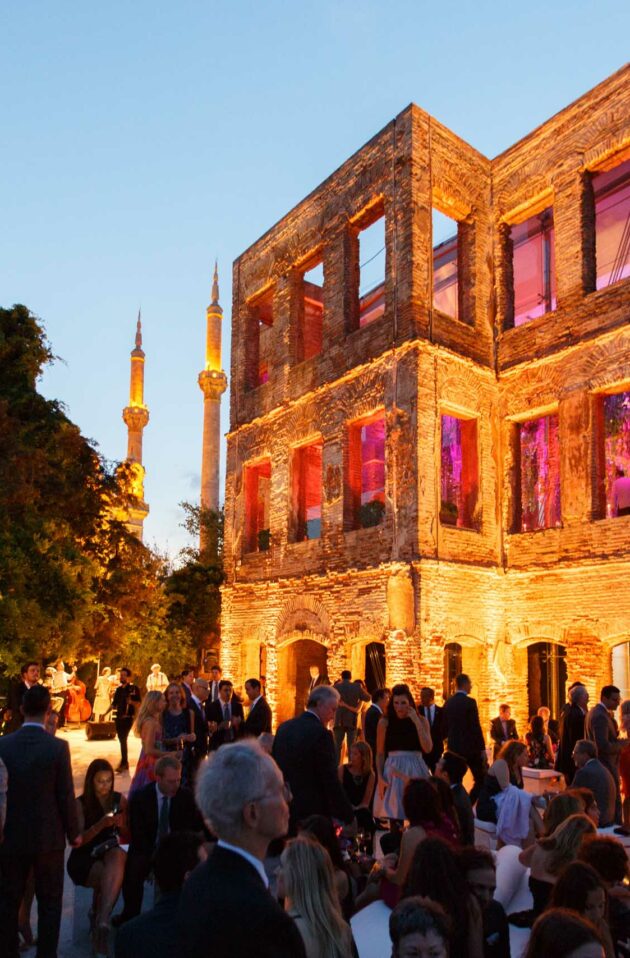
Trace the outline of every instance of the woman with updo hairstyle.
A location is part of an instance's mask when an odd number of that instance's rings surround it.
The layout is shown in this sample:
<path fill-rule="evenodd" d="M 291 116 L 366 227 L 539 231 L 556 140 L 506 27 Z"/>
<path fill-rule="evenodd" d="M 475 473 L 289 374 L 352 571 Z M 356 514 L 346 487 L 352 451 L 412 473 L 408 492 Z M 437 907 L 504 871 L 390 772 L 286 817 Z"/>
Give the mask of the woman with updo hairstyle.
<path fill-rule="evenodd" d="M 387 714 L 380 719 L 377 726 L 377 756 L 376 760 L 378 775 L 377 792 L 374 802 L 374 817 L 400 821 L 404 820 L 403 796 L 406 784 L 412 779 L 429 779 L 430 773 L 422 754 L 432 752 L 432 743 L 430 727 L 427 719 L 417 713 L 415 703 L 408 685 L 400 684 L 393 687 Z"/>

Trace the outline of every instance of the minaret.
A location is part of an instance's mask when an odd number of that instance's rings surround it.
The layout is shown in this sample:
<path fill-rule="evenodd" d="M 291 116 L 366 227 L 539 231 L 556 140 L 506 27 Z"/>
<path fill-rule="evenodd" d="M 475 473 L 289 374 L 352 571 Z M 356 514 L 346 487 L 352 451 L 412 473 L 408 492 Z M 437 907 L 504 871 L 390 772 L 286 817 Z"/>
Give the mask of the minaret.
<path fill-rule="evenodd" d="M 223 311 L 219 303 L 219 290 L 217 264 L 215 260 L 211 305 L 207 306 L 206 352 L 205 369 L 199 374 L 198 381 L 204 396 L 204 414 L 201 483 L 201 494 L 200 501 L 202 509 L 219 512 L 219 461 L 220 439 L 220 413 L 221 397 L 227 387 L 227 378 L 221 367 L 221 328 Z M 203 526 L 200 535 L 200 550 L 203 554 L 205 543 Z"/>
<path fill-rule="evenodd" d="M 150 509 L 144 500 L 144 468 L 142 464 L 143 431 L 149 420 L 149 412 L 144 402 L 144 370 L 145 354 L 142 348 L 141 314 L 139 310 L 136 330 L 135 347 L 131 352 L 130 389 L 129 405 L 123 409 L 122 417 L 128 428 L 128 437 L 127 462 L 130 467 L 130 491 L 132 499 L 126 520 L 127 528 L 142 541 L 144 520 Z"/>

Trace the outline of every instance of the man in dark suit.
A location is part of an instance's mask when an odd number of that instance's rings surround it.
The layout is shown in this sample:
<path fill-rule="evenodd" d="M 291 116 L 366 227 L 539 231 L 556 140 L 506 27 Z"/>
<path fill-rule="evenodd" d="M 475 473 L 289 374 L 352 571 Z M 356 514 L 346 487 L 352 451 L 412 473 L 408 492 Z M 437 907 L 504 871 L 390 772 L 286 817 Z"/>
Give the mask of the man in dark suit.
<path fill-rule="evenodd" d="M 616 721 L 612 715 L 619 706 L 621 698 L 619 689 L 615 686 L 609 685 L 602 688 L 599 703 L 587 713 L 585 724 L 585 738 L 595 743 L 599 760 L 608 770 L 611 774 L 615 783 L 616 792 L 615 815 L 614 820 L 618 825 L 621 821 L 621 807 L 619 773 L 618 767 L 621 750 L 629 746 L 628 740 L 620 740 Z"/>
<path fill-rule="evenodd" d="M 573 754 L 574 761 L 577 769 L 571 787 L 582 787 L 590 789 L 594 794 L 600 813 L 599 827 L 606 827 L 614 824 L 615 818 L 616 789 L 614 779 L 606 767 L 598 760 L 596 746 L 592 741 L 582 739 L 575 743 Z"/>
<path fill-rule="evenodd" d="M 219 688 L 222 676 L 222 670 L 218 664 L 216 664 L 211 667 L 211 679 L 209 685 L 209 702 L 214 702 L 219 700 Z"/>
<path fill-rule="evenodd" d="M 167 835 L 160 840 L 154 856 L 154 876 L 159 895 L 153 908 L 125 923 L 117 932 L 115 944 L 115 958 L 171 958 L 179 953 L 180 937 L 177 925 L 177 913 L 184 883 L 188 876 L 199 863 L 202 838 L 199 834 L 186 831 L 178 831 Z"/>
<path fill-rule="evenodd" d="M 144 882 L 150 873 L 154 851 L 160 839 L 165 835 L 180 831 L 203 832 L 203 823 L 191 792 L 181 786 L 181 764 L 175 756 L 167 754 L 161 757 L 155 765 L 156 780 L 132 794 L 129 804 L 129 822 L 130 840 L 123 883 L 124 908 L 116 923 L 121 924 L 141 913 Z"/>
<path fill-rule="evenodd" d="M 445 733 L 448 743 L 448 750 L 456 752 L 464 758 L 474 778 L 474 785 L 469 797 L 474 805 L 483 781 L 487 765 L 484 736 L 481 728 L 476 700 L 469 695 L 473 685 L 468 675 L 462 673 L 456 677 L 456 693 L 449 698 L 444 707 Z"/>
<path fill-rule="evenodd" d="M 182 670 L 181 677 L 181 684 L 186 696 L 186 706 L 189 710 L 191 707 L 192 687 L 195 680 L 195 667 L 188 665 Z"/>
<path fill-rule="evenodd" d="M 196 788 L 197 802 L 207 825 L 220 839 L 208 860 L 195 869 L 186 882 L 182 891 L 178 915 L 179 938 L 181 958 L 215 958 L 222 956 L 268 958 L 305 958 L 304 944 L 296 925 L 270 894 L 263 864 L 270 842 L 287 834 L 289 814 L 287 801 L 288 793 L 278 767 L 254 739 L 247 739 L 224 747 L 213 753 L 199 771 Z"/>
<path fill-rule="evenodd" d="M 391 696 L 391 691 L 387 688 L 381 688 L 375 690 L 372 695 L 372 704 L 367 710 L 364 716 L 363 730 L 365 741 L 371 747 L 374 767 L 376 760 L 376 748 L 377 726 L 379 721 L 386 713 Z"/>
<path fill-rule="evenodd" d="M 431 752 L 424 754 L 425 761 L 433 775 L 436 765 L 444 750 L 443 708 L 435 704 L 434 689 L 427 687 L 423 687 L 420 692 L 421 705 L 418 711 L 427 718 L 430 727 L 432 743 Z"/>
<path fill-rule="evenodd" d="M 271 709 L 263 695 L 260 681 L 255 678 L 246 680 L 244 688 L 249 701 L 249 712 L 243 727 L 243 736 L 248 737 L 257 737 L 263 733 L 271 733 L 272 725 L 272 716 Z"/>
<path fill-rule="evenodd" d="M 450 751 L 445 751 L 436 764 L 435 776 L 444 780 L 450 786 L 454 804 L 459 822 L 461 833 L 461 842 L 463 846 L 474 846 L 474 818 L 472 806 L 469 795 L 464 788 L 462 782 L 467 769 L 466 761 L 460 756 Z"/>
<path fill-rule="evenodd" d="M 209 684 L 207 680 L 202 678 L 197 678 L 192 682 L 190 708 L 193 713 L 194 723 L 194 731 L 196 738 L 192 746 L 193 767 L 196 769 L 200 762 L 208 754 L 209 739 L 208 721 L 206 715 L 206 709 L 209 696 Z"/>
<path fill-rule="evenodd" d="M 214 751 L 224 744 L 232 742 L 242 736 L 242 725 L 244 721 L 243 705 L 233 697 L 233 684 L 227 680 L 221 680 L 219 684 L 219 699 L 215 702 L 207 701 L 206 706 L 206 715 L 211 736 L 209 750 Z"/>
<path fill-rule="evenodd" d="M 80 841 L 69 749 L 66 741 L 58 739 L 46 732 L 44 725 L 50 706 L 50 694 L 47 688 L 36 684 L 24 693 L 21 705 L 25 722 L 17 732 L 0 738 L 0 756 L 8 771 L 7 811 L 3 842 L 0 846 L 0 954 L 5 958 L 18 958 L 18 913 L 30 872 L 34 873 L 35 889 L 38 905 L 38 957 L 49 958 L 56 955 L 61 919 L 64 873 L 64 852 L 66 839 L 76 847 Z"/>
<path fill-rule="evenodd" d="M 29 662 L 21 667 L 21 674 L 20 681 L 11 684 L 8 693 L 5 714 L 6 727 L 5 731 L 7 734 L 16 731 L 20 728 L 24 720 L 21 708 L 22 700 L 25 692 L 39 682 L 40 674 L 40 667 L 38 662 Z"/>
<path fill-rule="evenodd" d="M 120 668 L 120 683 L 116 689 L 109 709 L 106 714 L 113 710 L 115 714 L 115 724 L 117 736 L 119 740 L 121 752 L 121 760 L 116 770 L 117 774 L 129 769 L 128 760 L 128 748 L 127 741 L 134 721 L 135 711 L 141 702 L 141 694 L 138 686 L 131 682 L 132 674 L 128 668 Z"/>
<path fill-rule="evenodd" d="M 515 722 L 511 717 L 511 710 L 509 705 L 504 704 L 499 706 L 499 715 L 491 721 L 490 732 L 491 737 L 494 743 L 494 751 L 493 756 L 495 759 L 502 746 L 508 741 L 518 739 L 518 735 Z"/>
<path fill-rule="evenodd" d="M 569 703 L 565 705 L 562 711 L 560 721 L 560 739 L 555 764 L 556 770 L 563 773 L 567 787 L 572 782 L 575 772 L 575 766 L 573 758 L 573 752 L 576 742 L 584 738 L 584 732 L 589 696 L 587 689 L 580 683 L 576 683 L 569 689 Z"/>
<path fill-rule="evenodd" d="M 319 814 L 337 818 L 347 823 L 353 822 L 354 811 L 343 790 L 338 777 L 334 741 L 328 726 L 333 719 L 339 702 L 339 693 L 332 687 L 323 685 L 317 687 L 310 693 L 306 711 L 300 716 L 282 723 L 276 732 L 272 753 L 290 788 L 293 796 L 290 808 L 290 833 L 295 834 L 298 822 L 313 814 Z"/>
<path fill-rule="evenodd" d="M 370 697 L 363 685 L 357 681 L 352 682 L 352 675 L 348 669 L 341 672 L 341 680 L 334 685 L 340 696 L 340 702 L 336 713 L 333 734 L 336 750 L 337 760 L 339 764 L 344 737 L 347 741 L 348 754 L 355 740 L 357 732 L 357 724 L 361 701 L 370 702 Z"/>

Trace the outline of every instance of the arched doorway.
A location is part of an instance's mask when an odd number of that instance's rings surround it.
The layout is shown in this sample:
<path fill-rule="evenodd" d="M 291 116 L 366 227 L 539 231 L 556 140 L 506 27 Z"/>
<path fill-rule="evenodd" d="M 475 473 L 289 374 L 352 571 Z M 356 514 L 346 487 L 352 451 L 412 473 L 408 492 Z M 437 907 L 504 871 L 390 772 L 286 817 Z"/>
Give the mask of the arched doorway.
<path fill-rule="evenodd" d="M 278 687 L 278 723 L 292 718 L 301 713 L 305 707 L 311 680 L 310 667 L 317 666 L 321 676 L 327 677 L 327 649 L 322 643 L 313 639 L 301 638 L 287 643 L 279 652 Z"/>
<path fill-rule="evenodd" d="M 564 646 L 548 642 L 537 642 L 527 647 L 528 673 L 528 700 L 530 716 L 535 715 L 540 706 L 546 706 L 550 709 L 552 717 L 557 719 L 561 709 L 566 700 L 566 685 L 567 679 L 566 650 Z"/>
<path fill-rule="evenodd" d="M 378 688 L 384 688 L 386 679 L 386 662 L 385 645 L 381 642 L 371 642 L 365 646 L 365 666 L 364 673 L 367 690 L 372 693 Z"/>
<path fill-rule="evenodd" d="M 461 644 L 453 642 L 454 643 L 447 643 L 444 647 L 443 691 L 443 698 L 445 702 L 455 691 L 455 680 L 457 676 L 462 673 L 462 648 Z"/>

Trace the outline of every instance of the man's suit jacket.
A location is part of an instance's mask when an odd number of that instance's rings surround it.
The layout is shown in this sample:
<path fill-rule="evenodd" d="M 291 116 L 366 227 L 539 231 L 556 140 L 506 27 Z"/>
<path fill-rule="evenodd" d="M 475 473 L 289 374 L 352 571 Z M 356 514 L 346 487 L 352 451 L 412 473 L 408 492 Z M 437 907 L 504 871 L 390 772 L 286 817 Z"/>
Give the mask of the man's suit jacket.
<path fill-rule="evenodd" d="M 335 715 L 335 727 L 348 728 L 355 729 L 357 726 L 358 713 L 344 707 L 344 702 L 355 708 L 363 701 L 366 702 L 370 701 L 370 696 L 361 686 L 357 681 L 345 680 L 335 683 L 334 687 L 340 695 L 340 703 Z"/>
<path fill-rule="evenodd" d="M 598 704 L 588 712 L 585 722 L 585 737 L 596 743 L 599 761 L 607 768 L 612 775 L 618 790 L 619 784 L 619 778 L 618 769 L 620 752 L 625 743 L 618 738 L 618 731 L 616 723 L 608 711 L 602 704 Z"/>
<path fill-rule="evenodd" d="M 597 759 L 590 759 L 582 768 L 577 770 L 572 783 L 572 787 L 584 787 L 590 789 L 593 793 L 600 811 L 600 827 L 605 827 L 614 823 L 615 819 L 616 787 L 613 777 L 606 767 Z"/>
<path fill-rule="evenodd" d="M 130 833 L 129 854 L 134 853 L 151 856 L 155 848 L 158 830 L 158 803 L 156 782 L 152 782 L 132 794 L 129 806 L 129 827 Z M 169 827 L 171 832 L 187 830 L 201 833 L 204 829 L 203 821 L 195 803 L 193 795 L 187 788 L 181 787 L 170 801 L 169 816 Z"/>
<path fill-rule="evenodd" d="M 506 736 L 501 718 L 498 716 L 492 720 L 490 727 L 490 734 L 494 744 L 494 753 L 495 757 L 502 746 L 506 741 L 518 739 L 518 734 L 516 728 L 515 720 L 510 718 L 506 721 L 507 729 L 507 738 Z"/>
<path fill-rule="evenodd" d="M 26 725 L 14 733 L 0 738 L 0 757 L 7 768 L 8 776 L 7 811 L 3 842 L 0 846 L 0 855 L 27 855 L 64 850 L 67 839 L 73 841 L 79 833 L 69 748 L 68 743 L 47 733 L 42 726 Z"/>
<path fill-rule="evenodd" d="M 8 694 L 6 707 L 11 711 L 11 718 L 7 724 L 7 732 L 10 733 L 18 730 L 21 726 L 24 720 L 21 710 L 22 699 L 27 689 L 25 682 L 21 680 L 11 684 Z"/>
<path fill-rule="evenodd" d="M 243 736 L 256 737 L 263 733 L 271 733 L 272 725 L 272 714 L 271 709 L 264 697 L 261 697 L 250 711 L 244 723 L 243 730 Z"/>
<path fill-rule="evenodd" d="M 460 783 L 451 786 L 451 791 L 455 808 L 457 813 L 461 830 L 461 841 L 463 846 L 472 846 L 475 844 L 474 837 L 474 818 L 472 806 L 469 796 L 462 784 Z"/>
<path fill-rule="evenodd" d="M 241 723 L 238 728 L 220 729 L 213 733 L 210 739 L 209 747 L 211 751 L 218 749 L 223 744 L 236 740 L 242 736 L 243 732 L 244 716 L 243 707 L 239 702 L 232 698 L 229 704 L 232 718 L 241 718 Z M 214 702 L 206 701 L 206 717 L 209 722 L 216 722 L 218 725 L 223 722 L 223 708 L 224 704 L 220 699 Z"/>
<path fill-rule="evenodd" d="M 162 895 L 151 910 L 137 916 L 128 921 L 117 930 L 115 942 L 115 958 L 157 958 L 178 955 L 180 950 L 180 936 L 177 924 L 177 915 L 180 899 L 180 891 Z"/>
<path fill-rule="evenodd" d="M 424 754 L 426 762 L 432 773 L 444 750 L 444 728 L 443 707 L 434 705 L 433 725 L 431 724 L 430 713 L 430 708 L 422 706 L 418 708 L 418 713 L 425 716 L 430 725 L 432 744 L 432 748 L 430 752 Z"/>
<path fill-rule="evenodd" d="M 585 737 L 585 714 L 579 706 L 572 704 L 567 704 L 563 710 L 560 721 L 560 740 L 555 763 L 556 770 L 563 773 L 568 785 L 572 780 L 576 770 L 572 757 L 573 749 L 577 741 Z"/>
<path fill-rule="evenodd" d="M 182 891 L 178 914 L 180 948 L 178 952 L 184 958 L 248 958 L 254 954 L 257 958 L 306 958 L 303 941 L 295 924 L 272 897 L 254 866 L 236 853 L 216 846 L 206 862 L 197 867 L 187 880 Z"/>
<path fill-rule="evenodd" d="M 365 740 L 372 750 L 374 764 L 376 759 L 376 750 L 377 730 L 378 722 L 383 716 L 382 711 L 373 703 L 367 710 L 365 714 L 364 727 Z"/>
<path fill-rule="evenodd" d="M 195 741 L 192 746 L 192 753 L 195 764 L 201 761 L 208 753 L 209 739 L 209 734 L 207 720 L 203 702 L 200 706 L 196 700 L 191 698 L 189 707 L 193 713 L 194 725 L 193 729 L 196 737 Z"/>
<path fill-rule="evenodd" d="M 468 759 L 473 756 L 477 758 L 485 748 L 485 741 L 480 724 L 476 700 L 463 692 L 457 692 L 448 699 L 444 707 L 443 714 L 445 725 L 445 735 L 448 739 L 448 749 L 455 752 Z"/>
<path fill-rule="evenodd" d="M 290 806 L 290 827 L 292 834 L 300 821 L 313 814 L 319 814 L 340 819 L 348 823 L 354 819 L 353 809 L 344 792 L 338 778 L 335 746 L 332 734 L 313 712 L 306 711 L 300 716 L 282 723 L 276 732 L 272 754 L 290 787 L 293 797 Z"/>

